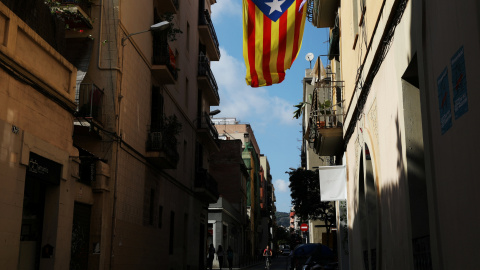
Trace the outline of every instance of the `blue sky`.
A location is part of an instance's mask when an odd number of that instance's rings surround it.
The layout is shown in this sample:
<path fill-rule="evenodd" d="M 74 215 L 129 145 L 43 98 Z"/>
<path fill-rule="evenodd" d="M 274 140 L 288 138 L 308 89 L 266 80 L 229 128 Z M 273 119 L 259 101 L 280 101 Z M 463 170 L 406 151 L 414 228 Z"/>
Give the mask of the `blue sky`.
<path fill-rule="evenodd" d="M 242 0 L 218 0 L 212 7 L 212 18 L 216 33 L 220 43 L 221 57 L 220 61 L 211 63 L 211 67 L 219 87 L 220 101 L 220 106 L 210 108 L 222 110 L 216 117 L 233 117 L 244 123 L 249 123 L 254 131 L 261 153 L 267 156 L 271 167 L 270 171 L 275 188 L 277 211 L 286 212 L 290 211 L 291 203 L 288 176 L 285 172 L 291 167 L 296 168 L 300 166 L 301 129 L 301 121 L 292 118 L 295 109 L 293 106 L 302 101 L 302 80 L 305 73 L 305 69 L 310 67 L 310 63 L 305 60 L 305 55 L 310 52 L 316 56 L 327 54 L 328 30 L 315 28 L 310 22 L 306 22 L 301 50 L 291 69 L 287 70 L 285 80 L 280 84 L 266 87 L 252 88 L 245 83 L 245 74 L 246 70 L 243 55 Z M 326 58 L 321 60 L 326 63 Z"/>

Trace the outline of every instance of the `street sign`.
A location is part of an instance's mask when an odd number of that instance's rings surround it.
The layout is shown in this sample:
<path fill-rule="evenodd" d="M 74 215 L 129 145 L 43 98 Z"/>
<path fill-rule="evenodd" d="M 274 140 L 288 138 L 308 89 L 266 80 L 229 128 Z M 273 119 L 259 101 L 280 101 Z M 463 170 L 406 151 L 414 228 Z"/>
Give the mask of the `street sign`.
<path fill-rule="evenodd" d="M 302 224 L 301 224 L 300 228 L 302 232 L 304 232 L 308 231 L 308 224 L 304 223 Z"/>

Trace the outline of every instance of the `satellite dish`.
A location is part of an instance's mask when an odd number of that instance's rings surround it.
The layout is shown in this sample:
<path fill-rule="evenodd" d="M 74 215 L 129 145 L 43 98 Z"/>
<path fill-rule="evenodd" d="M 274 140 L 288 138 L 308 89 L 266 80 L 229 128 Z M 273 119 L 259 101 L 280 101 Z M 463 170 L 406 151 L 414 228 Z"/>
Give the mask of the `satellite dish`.
<path fill-rule="evenodd" d="M 308 61 L 312 61 L 314 57 L 313 53 L 307 53 L 305 57 L 306 60 Z"/>
<path fill-rule="evenodd" d="M 310 70 L 311 68 L 311 61 L 312 61 L 314 57 L 313 53 L 307 53 L 305 57 L 306 60 L 310 62 Z"/>

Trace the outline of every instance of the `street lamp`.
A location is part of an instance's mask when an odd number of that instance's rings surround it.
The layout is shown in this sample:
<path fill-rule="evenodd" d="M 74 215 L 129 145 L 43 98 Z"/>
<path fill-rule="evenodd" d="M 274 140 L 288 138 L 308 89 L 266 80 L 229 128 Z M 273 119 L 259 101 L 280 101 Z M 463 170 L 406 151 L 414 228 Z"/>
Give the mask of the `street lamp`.
<path fill-rule="evenodd" d="M 210 116 L 214 116 L 220 113 L 221 111 L 217 109 L 215 110 L 210 112 L 209 114 Z"/>
<path fill-rule="evenodd" d="M 143 31 L 138 32 L 130 34 L 123 38 L 121 42 L 122 46 L 126 46 L 125 41 L 131 37 L 131 36 L 147 32 L 152 31 L 161 31 L 167 29 L 170 24 L 171 23 L 167 21 L 163 21 L 161 22 L 150 26 L 150 29 Z"/>

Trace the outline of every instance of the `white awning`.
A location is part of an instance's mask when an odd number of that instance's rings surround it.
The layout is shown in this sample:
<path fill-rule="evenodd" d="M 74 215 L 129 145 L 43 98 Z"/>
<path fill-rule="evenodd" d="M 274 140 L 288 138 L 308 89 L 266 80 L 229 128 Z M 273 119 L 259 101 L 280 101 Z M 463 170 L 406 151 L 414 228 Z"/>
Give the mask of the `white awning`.
<path fill-rule="evenodd" d="M 319 167 L 320 193 L 320 201 L 333 201 L 346 200 L 347 196 L 346 187 L 346 164 L 341 166 L 323 166 Z"/>
<path fill-rule="evenodd" d="M 319 82 L 323 80 L 327 77 L 326 71 L 320 57 L 318 57 L 316 62 L 315 63 L 311 73 L 312 79 L 311 85 L 315 85 L 316 82 Z"/>

